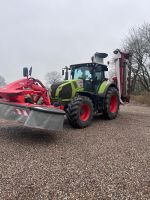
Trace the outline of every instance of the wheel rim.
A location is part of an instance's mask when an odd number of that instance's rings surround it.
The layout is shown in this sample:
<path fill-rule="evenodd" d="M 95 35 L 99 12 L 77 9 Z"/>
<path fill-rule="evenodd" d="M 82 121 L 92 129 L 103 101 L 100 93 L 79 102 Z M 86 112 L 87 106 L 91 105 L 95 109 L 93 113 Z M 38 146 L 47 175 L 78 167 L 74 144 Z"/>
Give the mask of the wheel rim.
<path fill-rule="evenodd" d="M 112 95 L 114 96 L 111 96 L 110 105 L 110 111 L 111 113 L 115 113 L 117 110 L 118 100 L 116 95 Z"/>
<path fill-rule="evenodd" d="M 90 109 L 89 105 L 82 105 L 81 108 L 80 116 L 80 120 L 85 121 L 87 121 L 89 119 L 90 115 Z"/>

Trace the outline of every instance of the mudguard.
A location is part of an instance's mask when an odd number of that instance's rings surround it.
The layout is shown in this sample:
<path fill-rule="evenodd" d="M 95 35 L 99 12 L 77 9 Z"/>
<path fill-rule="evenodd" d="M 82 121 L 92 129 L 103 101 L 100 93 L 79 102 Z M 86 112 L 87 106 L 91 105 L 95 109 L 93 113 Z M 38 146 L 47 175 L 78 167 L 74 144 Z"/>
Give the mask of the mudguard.
<path fill-rule="evenodd" d="M 103 81 L 103 82 L 100 86 L 98 90 L 98 95 L 103 96 L 101 97 L 105 97 L 108 89 L 110 87 L 114 87 L 118 89 L 116 85 L 116 84 L 113 83 L 108 80 L 107 80 Z"/>

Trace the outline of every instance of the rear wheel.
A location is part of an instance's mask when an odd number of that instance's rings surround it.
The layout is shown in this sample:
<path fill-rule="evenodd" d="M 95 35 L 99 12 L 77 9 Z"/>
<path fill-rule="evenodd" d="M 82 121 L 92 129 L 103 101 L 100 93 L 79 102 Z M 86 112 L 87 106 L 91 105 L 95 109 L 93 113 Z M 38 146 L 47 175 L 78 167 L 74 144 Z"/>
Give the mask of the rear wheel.
<path fill-rule="evenodd" d="M 110 87 L 107 92 L 104 102 L 104 107 L 103 116 L 107 119 L 113 119 L 117 117 L 120 103 L 118 90 L 114 87 Z"/>
<path fill-rule="evenodd" d="M 87 97 L 81 96 L 77 97 L 76 96 L 68 106 L 67 113 L 67 115 L 70 125 L 76 128 L 83 128 L 89 126 L 91 124 L 93 116 L 93 104 L 91 100 Z"/>

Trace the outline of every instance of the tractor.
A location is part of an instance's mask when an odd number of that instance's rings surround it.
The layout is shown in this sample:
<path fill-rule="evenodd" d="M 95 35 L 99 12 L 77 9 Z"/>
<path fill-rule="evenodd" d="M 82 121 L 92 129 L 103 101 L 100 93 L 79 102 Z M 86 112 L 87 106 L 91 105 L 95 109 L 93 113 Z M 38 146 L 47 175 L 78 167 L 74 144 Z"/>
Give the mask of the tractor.
<path fill-rule="evenodd" d="M 108 66 L 104 64 L 104 59 L 108 55 L 105 53 L 95 53 L 92 58 L 92 62 L 80 64 L 71 65 L 62 69 L 62 74 L 66 76 L 64 81 L 51 85 L 50 91 L 50 97 L 47 89 L 40 80 L 31 77 L 32 69 L 24 68 L 23 73 L 24 78 L 9 84 L 0 89 L 0 117 L 6 119 L 15 121 L 25 126 L 33 128 L 55 130 L 62 129 L 64 121 L 66 115 L 72 127 L 79 128 L 83 128 L 90 125 L 95 114 L 100 113 L 107 119 L 113 119 L 117 117 L 120 104 L 122 104 L 129 101 L 129 85 L 130 85 L 128 77 L 130 76 L 130 55 L 119 50 L 114 51 L 113 65 L 117 75 L 110 80 L 106 78 L 105 74 L 108 70 Z"/>
<path fill-rule="evenodd" d="M 83 128 L 88 126 L 91 124 L 94 114 L 101 113 L 105 119 L 111 120 L 116 118 L 118 114 L 119 106 L 125 102 L 129 102 L 129 82 L 128 75 L 129 77 L 130 54 L 124 53 L 117 49 L 114 51 L 113 66 L 116 72 L 116 76 L 111 79 L 106 78 L 105 74 L 108 70 L 108 66 L 104 64 L 104 59 L 109 55 L 105 53 L 95 53 L 92 57 L 92 62 L 88 63 L 77 64 L 71 65 L 62 69 L 62 75 L 65 75 L 65 80 L 51 85 L 50 90 L 51 101 L 54 106 L 58 106 L 63 105 L 68 119 L 70 124 L 75 128 Z"/>

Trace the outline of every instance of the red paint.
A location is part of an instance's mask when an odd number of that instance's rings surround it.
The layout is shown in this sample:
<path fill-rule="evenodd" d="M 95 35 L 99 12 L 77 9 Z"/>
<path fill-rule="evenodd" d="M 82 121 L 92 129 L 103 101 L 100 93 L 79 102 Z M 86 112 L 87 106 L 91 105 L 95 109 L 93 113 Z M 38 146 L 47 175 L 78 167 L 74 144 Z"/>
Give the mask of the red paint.
<path fill-rule="evenodd" d="M 20 80 L 19 80 L 9 84 L 2 88 L 0 88 L 0 102 L 5 102 L 13 105 L 20 106 L 18 105 L 29 107 L 38 106 L 50 108 L 55 108 L 59 109 L 64 110 L 64 106 L 60 106 L 56 107 L 52 105 L 51 104 L 50 98 L 48 94 L 48 91 L 43 84 L 39 80 L 32 78 L 25 78 Z M 27 103 L 24 99 L 28 97 L 32 100 L 33 103 Z M 38 102 L 41 97 L 42 97 L 42 102 L 40 105 Z"/>
<path fill-rule="evenodd" d="M 5 86 L 6 87 L 0 88 L 0 97 L 5 99 L 10 102 L 23 103 L 21 104 L 25 103 L 25 99 L 26 97 L 30 97 L 32 100 L 33 104 L 37 104 L 37 103 L 41 96 L 43 100 L 42 106 L 43 105 L 50 105 L 50 98 L 49 98 L 47 89 L 44 86 L 39 80 L 30 78 L 26 78 L 19 80 Z"/>
<path fill-rule="evenodd" d="M 110 104 L 110 111 L 111 113 L 115 113 L 117 110 L 117 104 L 118 100 L 117 102 L 117 97 L 118 96 L 114 95 L 111 97 Z"/>
<path fill-rule="evenodd" d="M 82 105 L 81 108 L 80 120 L 85 121 L 87 121 L 90 115 L 90 109 L 89 105 L 85 104 L 86 105 Z"/>

